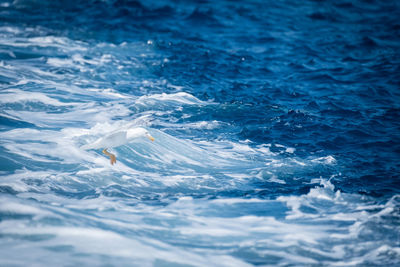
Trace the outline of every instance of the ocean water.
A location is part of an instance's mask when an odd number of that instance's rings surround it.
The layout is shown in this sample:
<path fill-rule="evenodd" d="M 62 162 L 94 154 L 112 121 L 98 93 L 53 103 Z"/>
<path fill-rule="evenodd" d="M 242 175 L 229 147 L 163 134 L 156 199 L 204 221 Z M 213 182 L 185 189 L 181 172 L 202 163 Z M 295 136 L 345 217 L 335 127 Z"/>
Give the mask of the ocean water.
<path fill-rule="evenodd" d="M 79 0 L 63 1 L 39 0 L 1 0 L 0 5 L 0 266 L 393 266 L 400 265 L 400 2 L 367 0 L 307 1 L 227 1 L 159 1 Z M 110 133 L 128 127 L 144 127 L 155 137 L 154 143 L 142 137 L 126 145 L 110 149 L 118 158 L 114 166 L 100 150 L 82 150 L 82 146 Z"/>

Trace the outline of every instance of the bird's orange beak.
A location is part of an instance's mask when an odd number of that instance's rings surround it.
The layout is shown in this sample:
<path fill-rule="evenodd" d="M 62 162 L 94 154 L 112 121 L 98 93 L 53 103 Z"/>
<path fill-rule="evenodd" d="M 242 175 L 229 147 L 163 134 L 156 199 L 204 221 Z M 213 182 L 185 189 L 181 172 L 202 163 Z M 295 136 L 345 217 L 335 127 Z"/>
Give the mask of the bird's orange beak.
<path fill-rule="evenodd" d="M 156 139 L 150 135 L 148 135 L 148 138 L 152 141 L 154 141 Z"/>

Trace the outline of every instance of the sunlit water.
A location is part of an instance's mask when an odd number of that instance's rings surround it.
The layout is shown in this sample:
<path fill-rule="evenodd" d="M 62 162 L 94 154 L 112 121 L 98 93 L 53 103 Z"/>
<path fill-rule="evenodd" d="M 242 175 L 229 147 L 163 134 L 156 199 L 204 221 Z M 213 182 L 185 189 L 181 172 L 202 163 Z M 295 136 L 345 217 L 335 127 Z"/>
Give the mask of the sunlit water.
<path fill-rule="evenodd" d="M 17 0 L 0 3 L 0 266 L 394 266 L 400 264 L 400 189 L 399 185 L 400 119 L 400 7 L 397 1 L 209 1 L 184 2 L 172 1 L 53 1 Z M 143 126 L 155 137 L 154 143 L 144 138 L 110 150 L 117 155 L 117 164 L 112 166 L 100 150 L 82 150 L 82 146 L 118 129 Z"/>

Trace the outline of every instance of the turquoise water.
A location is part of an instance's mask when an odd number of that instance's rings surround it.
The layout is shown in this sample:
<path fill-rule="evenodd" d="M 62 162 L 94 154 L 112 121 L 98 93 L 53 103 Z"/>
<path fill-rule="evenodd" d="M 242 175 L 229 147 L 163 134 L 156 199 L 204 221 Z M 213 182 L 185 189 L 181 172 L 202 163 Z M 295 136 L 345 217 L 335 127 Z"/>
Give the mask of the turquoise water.
<path fill-rule="evenodd" d="M 0 1 L 0 266 L 273 266 L 394 266 L 400 264 L 400 189 L 399 185 L 400 117 L 400 42 L 399 3 L 395 1 L 217 1 L 48 1 Z M 110 149 L 118 158 L 114 166 L 100 150 L 85 150 L 81 147 L 113 132 L 130 127 L 144 127 L 155 137 L 154 143 L 143 137 L 125 145 Z"/>

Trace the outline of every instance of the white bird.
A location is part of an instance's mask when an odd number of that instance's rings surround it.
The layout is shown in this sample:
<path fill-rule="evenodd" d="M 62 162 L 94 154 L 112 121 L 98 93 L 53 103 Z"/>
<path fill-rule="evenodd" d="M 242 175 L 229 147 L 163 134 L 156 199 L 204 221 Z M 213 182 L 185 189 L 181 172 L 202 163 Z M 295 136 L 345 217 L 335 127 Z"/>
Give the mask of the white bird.
<path fill-rule="evenodd" d="M 128 143 L 137 138 L 144 137 L 148 137 L 151 141 L 155 140 L 149 133 L 146 129 L 139 127 L 135 128 L 128 129 L 115 131 L 99 139 L 92 143 L 84 145 L 80 148 L 87 150 L 92 149 L 103 149 L 102 152 L 106 155 L 110 157 L 111 166 L 116 162 L 116 156 L 113 154 L 108 152 L 107 149 L 117 147 Z"/>

